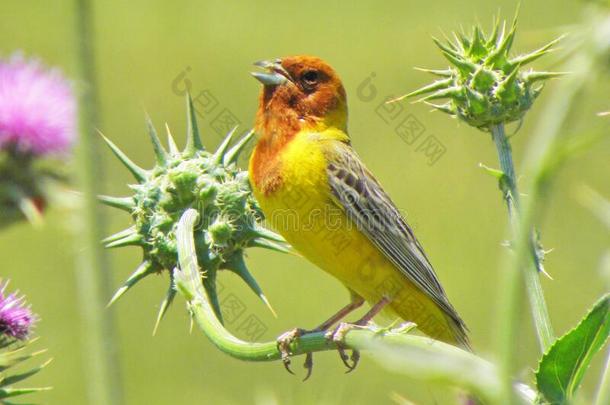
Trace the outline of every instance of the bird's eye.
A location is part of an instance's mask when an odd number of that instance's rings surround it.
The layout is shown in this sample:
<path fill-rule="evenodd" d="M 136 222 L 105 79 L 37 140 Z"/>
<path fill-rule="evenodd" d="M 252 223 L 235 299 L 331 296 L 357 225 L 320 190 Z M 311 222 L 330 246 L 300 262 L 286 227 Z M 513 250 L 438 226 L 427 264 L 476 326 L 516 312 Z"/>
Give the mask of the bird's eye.
<path fill-rule="evenodd" d="M 305 84 L 310 85 L 315 85 L 318 80 L 318 72 L 311 70 L 306 72 L 302 75 L 302 79 Z"/>

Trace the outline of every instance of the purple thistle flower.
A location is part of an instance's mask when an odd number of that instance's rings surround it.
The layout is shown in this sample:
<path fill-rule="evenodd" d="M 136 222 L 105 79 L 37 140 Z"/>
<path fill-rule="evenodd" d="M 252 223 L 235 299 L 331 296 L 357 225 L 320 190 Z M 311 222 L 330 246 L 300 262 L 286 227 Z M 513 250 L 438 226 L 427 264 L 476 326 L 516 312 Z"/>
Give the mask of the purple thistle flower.
<path fill-rule="evenodd" d="M 15 54 L 6 60 L 0 59 L 0 149 L 8 147 L 16 148 L 17 152 L 30 153 L 36 155 L 68 152 L 76 136 L 76 103 L 72 88 L 70 84 L 57 69 L 49 70 L 36 59 L 27 60 L 20 54 Z"/>
<path fill-rule="evenodd" d="M 25 304 L 25 296 L 17 296 L 17 292 L 5 296 L 5 290 L 9 282 L 5 280 L 4 284 L 0 284 L 0 339 L 5 338 L 23 340 L 27 339 L 34 323 L 37 319 L 36 315 L 30 310 L 30 306 Z"/>

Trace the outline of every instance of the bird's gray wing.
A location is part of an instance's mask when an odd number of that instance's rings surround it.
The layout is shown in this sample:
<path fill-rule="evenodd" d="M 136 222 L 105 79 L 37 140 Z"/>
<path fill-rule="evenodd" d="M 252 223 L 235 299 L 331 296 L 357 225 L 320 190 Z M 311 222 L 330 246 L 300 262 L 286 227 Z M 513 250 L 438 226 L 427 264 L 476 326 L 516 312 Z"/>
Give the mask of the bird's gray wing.
<path fill-rule="evenodd" d="M 334 143 L 324 150 L 327 158 L 327 175 L 334 201 L 356 225 L 361 232 L 413 283 L 441 308 L 465 337 L 466 326 L 450 303 L 429 261 L 411 229 L 394 204 L 371 173 L 364 165 L 350 145 Z"/>

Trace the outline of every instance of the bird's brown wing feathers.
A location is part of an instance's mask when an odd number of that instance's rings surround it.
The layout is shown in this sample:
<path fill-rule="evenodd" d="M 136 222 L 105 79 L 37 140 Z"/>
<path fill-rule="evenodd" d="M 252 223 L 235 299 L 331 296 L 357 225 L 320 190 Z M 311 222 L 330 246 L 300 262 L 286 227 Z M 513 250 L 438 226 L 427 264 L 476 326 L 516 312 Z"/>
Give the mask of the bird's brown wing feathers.
<path fill-rule="evenodd" d="M 356 153 L 349 145 L 335 142 L 326 151 L 328 161 L 327 172 L 331 191 L 335 198 L 335 202 L 378 249 L 412 282 L 445 312 L 454 325 L 457 339 L 466 341 L 466 326 L 448 300 L 442 287 L 431 265 L 413 232 L 389 197 L 374 177 L 363 164 Z"/>

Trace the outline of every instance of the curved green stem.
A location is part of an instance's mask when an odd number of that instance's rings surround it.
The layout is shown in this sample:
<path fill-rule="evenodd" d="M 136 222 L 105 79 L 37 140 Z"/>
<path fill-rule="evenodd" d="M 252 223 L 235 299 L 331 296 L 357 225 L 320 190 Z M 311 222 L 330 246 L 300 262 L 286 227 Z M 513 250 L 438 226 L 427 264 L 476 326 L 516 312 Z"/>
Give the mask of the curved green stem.
<path fill-rule="evenodd" d="M 375 351 L 376 358 L 382 365 L 396 369 L 415 378 L 461 386 L 471 390 L 492 402 L 497 403 L 500 383 L 495 366 L 471 353 L 451 345 L 428 338 L 405 333 L 406 328 L 382 329 L 371 326 L 349 329 L 341 343 L 352 349 Z M 272 361 L 281 359 L 281 354 L 275 341 L 260 343 L 246 342 L 236 337 L 224 328 L 216 315 L 207 293 L 202 284 L 202 279 L 197 260 L 193 235 L 193 230 L 198 218 L 197 210 L 190 209 L 184 213 L 178 225 L 177 234 L 179 261 L 179 269 L 173 269 L 176 288 L 186 300 L 188 308 L 197 325 L 213 344 L 228 355 L 241 360 L 250 361 Z M 293 356 L 311 352 L 333 350 L 337 348 L 337 344 L 325 336 L 324 332 L 305 334 L 290 344 L 290 352 Z M 527 403 L 533 403 L 530 390 L 519 384 L 516 389 Z"/>

